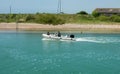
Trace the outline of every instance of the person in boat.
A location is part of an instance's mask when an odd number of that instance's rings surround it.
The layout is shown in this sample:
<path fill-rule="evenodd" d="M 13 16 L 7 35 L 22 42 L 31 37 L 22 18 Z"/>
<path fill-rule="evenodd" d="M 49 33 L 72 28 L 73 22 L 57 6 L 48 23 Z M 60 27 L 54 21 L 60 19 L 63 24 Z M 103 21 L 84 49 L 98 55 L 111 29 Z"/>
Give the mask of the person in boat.
<path fill-rule="evenodd" d="M 61 37 L 61 34 L 58 30 L 58 37 Z"/>
<path fill-rule="evenodd" d="M 50 35 L 49 31 L 48 33 L 47 31 L 47 35 Z"/>
<path fill-rule="evenodd" d="M 71 33 L 70 38 L 74 38 L 74 35 L 72 34 Z"/>

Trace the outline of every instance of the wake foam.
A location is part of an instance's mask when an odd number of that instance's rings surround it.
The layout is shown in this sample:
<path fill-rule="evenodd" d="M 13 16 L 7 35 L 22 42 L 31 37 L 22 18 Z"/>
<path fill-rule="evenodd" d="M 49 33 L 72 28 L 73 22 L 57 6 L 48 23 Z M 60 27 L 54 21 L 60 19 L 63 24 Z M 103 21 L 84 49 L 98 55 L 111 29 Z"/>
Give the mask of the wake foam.
<path fill-rule="evenodd" d="M 51 40 L 53 39 L 43 38 L 41 39 L 44 40 Z"/>
<path fill-rule="evenodd" d="M 115 37 L 84 37 L 80 38 L 77 38 L 76 41 L 80 41 L 89 42 L 102 43 L 109 43 L 120 42 L 120 39 Z"/>
<path fill-rule="evenodd" d="M 93 39 L 81 38 L 77 38 L 76 41 L 80 41 L 89 42 L 94 42 L 98 43 L 101 42 Z"/>

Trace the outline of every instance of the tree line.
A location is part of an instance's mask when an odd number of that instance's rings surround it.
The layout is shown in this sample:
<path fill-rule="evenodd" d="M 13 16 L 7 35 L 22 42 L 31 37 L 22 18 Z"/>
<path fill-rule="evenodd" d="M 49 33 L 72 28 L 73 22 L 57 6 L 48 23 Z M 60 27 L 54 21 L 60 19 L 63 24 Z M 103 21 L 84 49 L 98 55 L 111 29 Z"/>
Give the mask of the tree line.
<path fill-rule="evenodd" d="M 65 13 L 61 14 L 54 14 L 44 13 L 28 14 L 0 14 L 0 22 L 5 22 L 9 23 L 11 22 L 22 23 L 20 22 L 29 23 L 37 23 L 42 24 L 57 25 L 61 25 L 67 23 L 93 23 L 98 21 L 111 22 L 120 22 L 120 17 L 119 15 L 115 15 L 109 16 L 101 15 L 98 13 L 93 11 L 93 12 L 92 14 L 88 14 L 88 13 L 84 11 L 81 11 L 75 14 L 63 14 Z"/>

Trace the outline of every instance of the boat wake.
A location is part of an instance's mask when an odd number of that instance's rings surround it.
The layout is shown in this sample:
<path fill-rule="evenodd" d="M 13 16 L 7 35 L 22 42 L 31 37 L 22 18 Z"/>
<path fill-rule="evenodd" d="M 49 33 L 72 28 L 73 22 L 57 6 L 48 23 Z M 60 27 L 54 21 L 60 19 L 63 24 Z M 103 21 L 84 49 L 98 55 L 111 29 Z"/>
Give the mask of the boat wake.
<path fill-rule="evenodd" d="M 51 40 L 53 39 L 46 38 L 42 38 L 42 40 Z"/>
<path fill-rule="evenodd" d="M 83 37 L 81 38 L 77 38 L 76 41 L 88 42 L 101 43 L 111 43 L 120 42 L 120 39 L 115 37 Z"/>
<path fill-rule="evenodd" d="M 77 38 L 76 41 L 88 42 L 94 42 L 98 43 L 100 42 L 94 39 L 82 38 Z"/>

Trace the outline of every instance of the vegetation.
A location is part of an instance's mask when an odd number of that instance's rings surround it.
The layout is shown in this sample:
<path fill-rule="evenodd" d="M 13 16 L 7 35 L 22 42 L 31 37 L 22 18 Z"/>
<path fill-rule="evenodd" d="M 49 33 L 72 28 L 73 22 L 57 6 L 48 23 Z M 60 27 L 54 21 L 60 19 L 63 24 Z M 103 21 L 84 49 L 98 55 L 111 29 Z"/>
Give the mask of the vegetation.
<path fill-rule="evenodd" d="M 41 14 L 37 13 L 35 14 L 0 14 L 0 22 L 5 22 L 9 23 L 10 22 L 17 22 L 21 23 L 19 22 L 33 23 L 47 24 L 49 24 L 52 25 L 50 24 L 56 25 L 61 24 L 65 24 L 66 21 L 64 21 L 66 20 L 61 17 L 59 16 L 61 15 L 53 14 L 43 14 L 45 13 Z"/>
<path fill-rule="evenodd" d="M 99 17 L 100 15 L 97 11 L 93 11 L 92 14 L 94 17 Z"/>
<path fill-rule="evenodd" d="M 85 11 L 81 11 L 76 14 L 87 15 L 89 14 Z"/>
<path fill-rule="evenodd" d="M 50 24 L 55 25 L 61 25 L 67 23 L 74 23 L 83 24 L 81 23 L 90 24 L 105 23 L 111 23 L 115 22 L 120 23 L 120 16 L 116 15 L 109 16 L 99 15 L 97 12 L 93 12 L 92 15 L 85 12 L 86 11 L 82 11 L 76 14 L 50 14 L 44 13 L 28 14 L 0 14 L 0 22 L 9 22 L 7 23 L 12 22 L 19 22 L 30 23 L 34 23 L 47 24 L 52 25 Z"/>
<path fill-rule="evenodd" d="M 52 25 L 50 24 L 56 25 L 61 24 L 59 25 L 64 24 L 65 24 L 65 20 L 63 19 L 61 19 L 63 18 L 54 14 L 37 14 L 36 18 L 35 16 L 35 21 L 36 23 L 47 24 Z"/>

